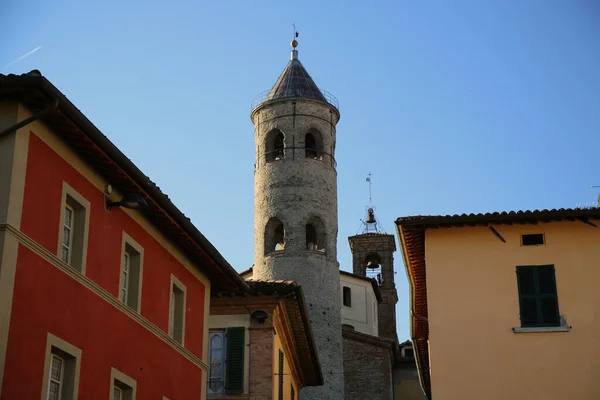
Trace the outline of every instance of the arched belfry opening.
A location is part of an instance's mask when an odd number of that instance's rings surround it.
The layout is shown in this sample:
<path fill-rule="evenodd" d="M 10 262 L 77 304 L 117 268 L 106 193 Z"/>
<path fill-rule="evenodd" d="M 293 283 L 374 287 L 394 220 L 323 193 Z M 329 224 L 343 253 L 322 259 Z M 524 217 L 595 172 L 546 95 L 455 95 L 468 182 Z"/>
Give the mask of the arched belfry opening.
<path fill-rule="evenodd" d="M 305 157 L 313 159 L 322 159 L 323 153 L 322 142 L 322 138 L 320 132 L 315 129 L 310 129 L 308 133 L 306 133 L 305 138 L 304 144 L 305 150 Z"/>
<path fill-rule="evenodd" d="M 365 275 L 370 278 L 376 279 L 377 283 L 382 286 L 383 281 L 382 274 L 381 257 L 376 253 L 369 253 L 365 258 L 364 262 L 364 266 L 366 273 Z"/>
<path fill-rule="evenodd" d="M 270 162 L 279 160 L 284 159 L 285 153 L 285 137 L 283 133 L 278 129 L 274 129 L 266 135 L 265 152 L 265 156 L 266 162 Z"/>
<path fill-rule="evenodd" d="M 305 154 L 306 158 L 310 158 L 315 159 L 317 158 L 317 147 L 316 142 L 314 137 L 311 133 L 307 133 L 305 137 Z"/>
<path fill-rule="evenodd" d="M 325 228 L 323 222 L 317 217 L 312 217 L 307 221 L 306 228 L 306 249 L 316 251 L 325 251 L 325 241 L 326 237 L 325 232 Z"/>
<path fill-rule="evenodd" d="M 276 217 L 272 217 L 267 223 L 265 229 L 265 254 L 284 250 L 285 246 L 285 231 L 284 226 L 280 219 Z"/>

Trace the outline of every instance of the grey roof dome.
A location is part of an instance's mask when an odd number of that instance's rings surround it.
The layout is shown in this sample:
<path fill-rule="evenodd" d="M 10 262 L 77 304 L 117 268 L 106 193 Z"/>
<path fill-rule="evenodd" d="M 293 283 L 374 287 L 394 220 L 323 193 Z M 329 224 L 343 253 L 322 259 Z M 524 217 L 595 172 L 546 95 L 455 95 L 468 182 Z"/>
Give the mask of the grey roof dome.
<path fill-rule="evenodd" d="M 251 115 L 263 105 L 283 100 L 300 99 L 314 100 L 328 104 L 334 108 L 339 118 L 339 104 L 336 98 L 331 93 L 319 89 L 302 64 L 298 59 L 298 51 L 294 49 L 291 53 L 291 57 L 289 62 L 275 83 L 271 90 L 264 92 L 255 98 L 252 103 L 252 111 Z"/>
<path fill-rule="evenodd" d="M 293 49 L 291 59 L 264 100 L 265 102 L 274 100 L 294 98 L 310 99 L 324 102 L 328 102 L 322 92 L 317 86 L 298 58 L 297 51 Z"/>

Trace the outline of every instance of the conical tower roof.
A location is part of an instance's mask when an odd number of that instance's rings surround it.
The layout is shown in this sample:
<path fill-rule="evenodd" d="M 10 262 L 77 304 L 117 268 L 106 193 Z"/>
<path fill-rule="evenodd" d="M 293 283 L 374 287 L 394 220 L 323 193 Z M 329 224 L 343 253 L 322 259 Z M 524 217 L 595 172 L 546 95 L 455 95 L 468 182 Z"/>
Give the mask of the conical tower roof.
<path fill-rule="evenodd" d="M 328 103 L 325 97 L 321 91 L 317 86 L 298 58 L 298 54 L 297 50 L 292 50 L 291 59 L 264 100 L 265 102 L 274 100 L 296 98 L 316 100 Z"/>

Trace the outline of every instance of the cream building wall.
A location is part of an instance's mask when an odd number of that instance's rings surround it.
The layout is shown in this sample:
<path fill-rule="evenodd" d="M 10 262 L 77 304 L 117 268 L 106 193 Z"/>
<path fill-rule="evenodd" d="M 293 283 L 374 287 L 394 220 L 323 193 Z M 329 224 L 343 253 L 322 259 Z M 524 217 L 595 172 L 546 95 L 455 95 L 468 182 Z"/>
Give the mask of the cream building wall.
<path fill-rule="evenodd" d="M 436 400 L 455 399 L 600 399 L 600 346 L 597 339 L 600 328 L 600 298 L 598 287 L 600 280 L 600 229 L 578 221 L 570 222 L 566 221 L 528 225 L 503 225 L 495 227 L 507 241 L 502 243 L 487 227 L 473 227 L 428 229 L 425 234 L 427 289 L 430 335 L 430 352 L 432 395 Z M 514 333 L 512 327 L 520 327 L 516 266 L 554 264 L 560 313 L 571 328 L 568 332 L 540 332 Z M 537 246 L 520 246 L 520 234 L 544 233 L 546 244 Z"/>
<path fill-rule="evenodd" d="M 371 282 L 365 280 L 342 274 L 340 274 L 340 285 L 343 294 L 344 287 L 350 288 L 351 298 L 351 307 L 343 305 L 343 297 L 341 302 L 342 324 L 352 325 L 356 331 L 374 336 L 378 336 L 378 315 L 376 311 L 378 303 Z"/>
<path fill-rule="evenodd" d="M 294 399 L 300 399 L 300 390 L 298 390 L 298 386 L 293 376 L 288 357 L 290 356 L 286 354 L 281 341 L 281 335 L 279 334 L 274 335 L 273 358 L 273 400 L 276 400 L 280 398 L 279 393 L 279 351 L 284 352 L 284 362 L 283 369 L 284 373 L 283 386 L 283 399 L 292 399 L 291 395 L 293 386 L 295 395 Z"/>

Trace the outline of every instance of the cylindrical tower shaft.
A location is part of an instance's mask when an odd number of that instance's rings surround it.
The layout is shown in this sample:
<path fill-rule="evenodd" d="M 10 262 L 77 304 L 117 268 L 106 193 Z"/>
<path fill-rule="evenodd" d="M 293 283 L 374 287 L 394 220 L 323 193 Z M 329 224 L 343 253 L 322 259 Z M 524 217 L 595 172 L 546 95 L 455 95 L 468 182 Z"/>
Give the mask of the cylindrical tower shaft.
<path fill-rule="evenodd" d="M 251 117 L 255 127 L 256 153 L 255 188 L 255 257 L 253 277 L 257 279 L 283 279 L 296 281 L 304 291 L 325 383 L 319 387 L 308 387 L 302 390 L 302 399 L 342 400 L 344 396 L 342 341 L 341 331 L 339 265 L 336 258 L 338 221 L 337 204 L 337 178 L 335 158 L 336 125 L 339 119 L 338 109 L 323 96 L 297 58 L 295 49 L 290 62 L 265 100 L 252 111 Z"/>

